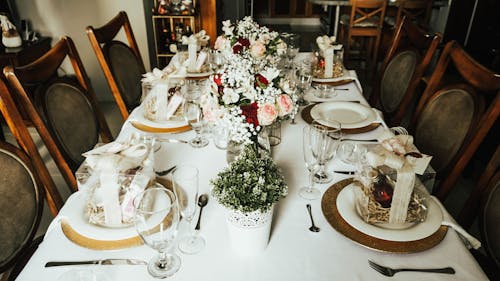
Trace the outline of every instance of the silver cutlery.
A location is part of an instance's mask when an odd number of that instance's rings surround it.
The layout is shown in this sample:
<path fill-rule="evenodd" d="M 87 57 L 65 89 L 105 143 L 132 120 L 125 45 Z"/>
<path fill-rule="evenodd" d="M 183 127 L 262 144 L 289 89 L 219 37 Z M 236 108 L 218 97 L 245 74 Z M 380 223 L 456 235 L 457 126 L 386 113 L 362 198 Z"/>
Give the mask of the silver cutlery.
<path fill-rule="evenodd" d="M 155 171 L 156 175 L 160 176 L 164 176 L 168 174 L 173 171 L 176 167 L 175 164 L 174 166 L 166 170 L 160 171 L 156 171 L 156 173 Z"/>
<path fill-rule="evenodd" d="M 353 175 L 356 173 L 353 171 L 334 171 L 332 172 L 342 174 L 349 175 Z"/>
<path fill-rule="evenodd" d="M 369 264 L 373 269 L 382 274 L 390 277 L 399 272 L 406 271 L 423 272 L 434 273 L 451 274 L 455 274 L 455 270 L 451 267 L 440 268 L 422 269 L 403 268 L 395 269 L 380 265 L 374 262 L 369 260 Z"/>
<path fill-rule="evenodd" d="M 102 259 L 101 260 L 97 260 L 75 261 L 51 261 L 46 263 L 44 267 L 66 266 L 77 265 L 147 265 L 147 262 L 137 259 Z"/>
<path fill-rule="evenodd" d="M 339 139 L 339 138 L 329 135 L 329 137 L 335 140 L 347 141 L 358 142 L 378 142 L 378 140 L 376 139 L 359 139 L 343 138 Z"/>
<path fill-rule="evenodd" d="M 204 194 L 201 194 L 198 199 L 198 203 L 197 203 L 200 208 L 200 211 L 197 223 L 195 229 L 195 230 L 199 230 L 200 228 L 200 224 L 202 213 L 203 208 L 207 205 L 208 201 L 208 195 Z"/>
<path fill-rule="evenodd" d="M 336 90 L 348 91 L 350 89 L 346 88 L 333 88 Z"/>
<path fill-rule="evenodd" d="M 320 228 L 315 225 L 312 215 L 311 210 L 311 205 L 309 204 L 306 205 L 310 218 L 312 226 L 308 229 L 312 232 L 319 232 L 320 230 Z"/>
<path fill-rule="evenodd" d="M 188 142 L 188 141 L 177 139 L 173 139 L 161 138 L 157 138 L 157 141 L 171 143 L 180 143 L 187 144 Z"/>

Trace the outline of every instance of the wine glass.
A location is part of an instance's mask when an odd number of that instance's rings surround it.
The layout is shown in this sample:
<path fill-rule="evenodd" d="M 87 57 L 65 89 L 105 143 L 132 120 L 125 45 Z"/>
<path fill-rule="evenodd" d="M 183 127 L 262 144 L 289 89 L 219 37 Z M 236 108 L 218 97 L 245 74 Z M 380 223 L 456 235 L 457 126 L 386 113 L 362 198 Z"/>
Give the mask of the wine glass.
<path fill-rule="evenodd" d="M 334 121 L 329 121 L 328 126 L 323 125 L 316 122 L 313 122 L 310 135 L 311 148 L 313 156 L 317 161 L 319 167 L 314 175 L 313 180 L 318 183 L 329 183 L 332 179 L 328 172 L 326 171 L 325 166 L 333 157 L 336 152 L 339 143 L 341 139 L 341 123 Z"/>
<path fill-rule="evenodd" d="M 191 100 L 185 99 L 183 109 L 185 119 L 192 129 L 196 132 L 196 136 L 192 139 L 189 142 L 192 147 L 200 148 L 208 145 L 208 141 L 201 133 L 202 129 L 206 122 L 203 117 L 203 110 L 200 105 L 198 100 Z"/>
<path fill-rule="evenodd" d="M 320 198 L 320 190 L 314 187 L 314 180 L 313 180 L 315 172 L 319 169 L 319 165 L 317 159 L 313 156 L 311 146 L 311 136 L 314 132 L 311 125 L 306 125 L 303 129 L 303 153 L 305 165 L 309 173 L 309 182 L 308 186 L 299 189 L 299 195 L 303 198 L 308 200 L 312 200 Z"/>
<path fill-rule="evenodd" d="M 179 220 L 179 212 L 177 199 L 174 193 L 159 184 L 155 184 L 155 186 L 147 189 L 135 197 L 133 202 L 135 210 L 135 225 L 138 233 L 145 244 L 159 252 L 159 255 L 155 255 L 148 264 L 148 271 L 154 278 L 165 278 L 172 275 L 179 270 L 181 262 L 179 257 L 174 253 L 169 252 L 177 233 L 177 228 Z"/>
<path fill-rule="evenodd" d="M 192 224 L 193 218 L 196 212 L 197 206 L 199 186 L 198 181 L 198 169 L 195 167 L 187 165 L 183 165 L 176 168 L 173 173 L 173 186 L 178 198 L 182 219 L 186 221 L 189 228 L 189 232 L 187 236 L 182 239 L 179 243 L 179 250 L 184 253 L 189 254 L 194 254 L 202 250 L 205 244 L 204 239 L 196 234 L 193 230 Z"/>
<path fill-rule="evenodd" d="M 304 98 L 305 91 L 309 89 L 311 86 L 312 81 L 312 77 L 311 73 L 304 72 L 300 72 L 297 77 L 296 82 L 297 88 L 299 93 L 299 97 L 298 104 L 301 105 L 305 105 L 307 104 Z"/>

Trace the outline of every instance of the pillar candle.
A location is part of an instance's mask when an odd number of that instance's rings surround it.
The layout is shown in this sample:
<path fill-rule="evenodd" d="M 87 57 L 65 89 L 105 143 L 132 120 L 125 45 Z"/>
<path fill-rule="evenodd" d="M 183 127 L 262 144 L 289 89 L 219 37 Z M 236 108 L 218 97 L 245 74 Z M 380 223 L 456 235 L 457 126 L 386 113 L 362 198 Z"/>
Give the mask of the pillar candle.
<path fill-rule="evenodd" d="M 324 78 L 329 78 L 333 77 L 333 67 L 334 53 L 334 49 L 332 45 L 324 50 L 325 63 L 325 67 Z"/>

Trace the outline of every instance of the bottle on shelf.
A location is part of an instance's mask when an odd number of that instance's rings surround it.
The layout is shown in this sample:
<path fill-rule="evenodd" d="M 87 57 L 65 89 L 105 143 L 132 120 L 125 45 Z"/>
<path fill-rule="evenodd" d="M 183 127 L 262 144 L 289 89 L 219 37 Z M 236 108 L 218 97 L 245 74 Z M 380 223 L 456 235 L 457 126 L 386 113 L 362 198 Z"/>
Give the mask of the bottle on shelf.
<path fill-rule="evenodd" d="M 182 37 L 184 34 L 183 24 L 180 22 L 178 23 L 177 24 L 175 28 L 175 35 L 177 42 L 182 42 Z"/>
<path fill-rule="evenodd" d="M 170 44 L 172 39 L 171 31 L 170 30 L 170 26 L 168 22 L 163 22 L 160 32 L 160 34 L 158 42 L 158 48 L 161 53 L 168 53 L 169 51 Z"/>
<path fill-rule="evenodd" d="M 185 30 L 184 35 L 188 37 L 193 34 L 193 32 L 190 25 L 186 25 L 186 29 Z"/>

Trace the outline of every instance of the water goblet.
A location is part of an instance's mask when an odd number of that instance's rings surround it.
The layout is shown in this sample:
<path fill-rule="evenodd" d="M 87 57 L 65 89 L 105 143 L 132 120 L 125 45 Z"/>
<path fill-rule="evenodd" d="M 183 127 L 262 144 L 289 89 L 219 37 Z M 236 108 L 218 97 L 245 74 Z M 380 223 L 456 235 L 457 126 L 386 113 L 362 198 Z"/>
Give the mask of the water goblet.
<path fill-rule="evenodd" d="M 319 165 L 317 159 L 313 155 L 311 147 L 311 135 L 314 129 L 310 125 L 306 125 L 303 129 L 303 152 L 304 162 L 306 167 L 308 171 L 308 177 L 309 181 L 308 186 L 299 189 L 299 196 L 305 199 L 310 200 L 314 200 L 320 198 L 320 190 L 314 187 L 315 182 L 314 181 L 314 175 L 318 169 Z"/>
<path fill-rule="evenodd" d="M 179 212 L 177 199 L 174 193 L 157 183 L 155 186 L 147 189 L 135 197 L 133 202 L 135 210 L 135 225 L 138 233 L 146 245 L 156 250 L 159 254 L 152 258 L 148 264 L 148 271 L 154 278 L 165 278 L 172 275 L 179 270 L 181 262 L 179 256 L 169 251 L 177 234 L 177 228 L 179 220 Z"/>
<path fill-rule="evenodd" d="M 328 127 L 313 121 L 310 137 L 312 154 L 317 161 L 319 167 L 314 175 L 313 180 L 318 183 L 329 183 L 332 179 L 330 175 L 325 168 L 326 164 L 332 159 L 336 152 L 341 138 L 341 124 L 335 121 L 329 121 Z"/>
<path fill-rule="evenodd" d="M 192 139 L 189 142 L 192 147 L 199 148 L 204 147 L 208 145 L 208 140 L 201 133 L 202 129 L 206 122 L 203 117 L 203 110 L 199 104 L 198 100 L 189 100 L 185 99 L 183 108 L 184 116 L 186 121 L 195 132 L 196 136 Z"/>
<path fill-rule="evenodd" d="M 298 74 L 296 82 L 297 87 L 299 95 L 298 104 L 302 106 L 303 105 L 307 105 L 307 103 L 304 99 L 304 95 L 307 90 L 311 87 L 312 79 L 312 75 L 309 73 L 305 73 L 303 72 Z"/>
<path fill-rule="evenodd" d="M 174 191 L 177 195 L 182 219 L 186 222 L 189 229 L 188 235 L 181 240 L 178 246 L 180 251 L 187 254 L 194 254 L 202 250 L 205 244 L 204 239 L 195 233 L 192 224 L 193 219 L 197 209 L 199 188 L 198 179 L 198 169 L 195 167 L 187 165 L 182 165 L 175 169 L 172 175 Z"/>

